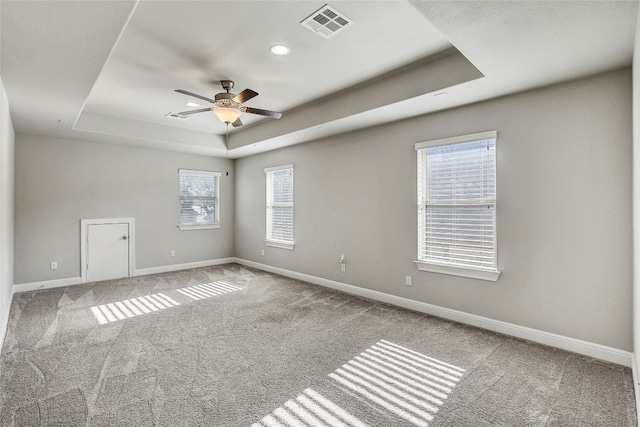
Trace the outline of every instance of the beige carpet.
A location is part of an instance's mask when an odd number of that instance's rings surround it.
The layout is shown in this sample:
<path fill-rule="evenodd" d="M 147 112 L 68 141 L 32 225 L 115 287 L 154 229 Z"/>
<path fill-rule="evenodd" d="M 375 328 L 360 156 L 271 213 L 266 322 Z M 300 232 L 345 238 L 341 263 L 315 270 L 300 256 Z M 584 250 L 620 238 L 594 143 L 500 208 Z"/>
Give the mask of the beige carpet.
<path fill-rule="evenodd" d="M 221 266 L 18 294 L 14 298 L 0 365 L 1 426 L 248 426 L 257 427 L 336 426 L 637 426 L 630 369 L 452 322 L 335 292 L 323 288 L 232 264 Z"/>

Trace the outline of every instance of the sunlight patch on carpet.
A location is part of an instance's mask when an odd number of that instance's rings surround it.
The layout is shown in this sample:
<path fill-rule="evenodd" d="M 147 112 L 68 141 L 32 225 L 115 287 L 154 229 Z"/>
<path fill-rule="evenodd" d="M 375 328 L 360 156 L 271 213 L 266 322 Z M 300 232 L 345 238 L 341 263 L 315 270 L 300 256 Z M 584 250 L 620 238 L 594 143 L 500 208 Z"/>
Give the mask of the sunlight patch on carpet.
<path fill-rule="evenodd" d="M 125 300 L 91 307 L 91 311 L 100 324 L 105 324 L 121 320 L 164 309 L 175 306 L 180 305 L 178 302 L 167 296 L 162 293 L 154 294 Z"/>
<path fill-rule="evenodd" d="M 406 420 L 419 427 L 426 427 L 433 419 L 439 408 L 466 371 L 456 366 L 425 355 L 382 339 L 374 345 L 346 363 L 329 375 L 339 387 L 345 389 Z"/>
<path fill-rule="evenodd" d="M 307 388 L 297 397 L 288 401 L 280 407 L 276 409 L 270 414 L 264 417 L 258 422 L 251 425 L 251 427 L 369 427 L 356 417 L 327 398 L 310 388 Z"/>
<path fill-rule="evenodd" d="M 225 281 L 218 281 L 209 283 L 182 288 L 176 291 L 194 300 L 198 300 L 220 295 L 231 292 L 242 290 L 243 288 Z"/>
<path fill-rule="evenodd" d="M 102 325 L 122 320 L 180 305 L 176 300 L 162 293 L 154 294 L 91 307 L 90 309 L 99 324 Z M 244 288 L 225 281 L 219 281 L 186 287 L 172 291 L 189 298 L 190 300 L 195 301 L 244 289 Z"/>

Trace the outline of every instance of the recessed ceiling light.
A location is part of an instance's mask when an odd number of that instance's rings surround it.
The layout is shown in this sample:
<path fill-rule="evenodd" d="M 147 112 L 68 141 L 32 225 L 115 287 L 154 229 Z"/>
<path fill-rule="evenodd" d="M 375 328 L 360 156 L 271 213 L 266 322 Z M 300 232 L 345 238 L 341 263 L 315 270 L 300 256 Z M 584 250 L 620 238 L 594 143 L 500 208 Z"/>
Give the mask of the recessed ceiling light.
<path fill-rule="evenodd" d="M 277 45 L 273 45 L 270 47 L 270 51 L 274 54 L 280 56 L 288 55 L 288 54 L 290 50 L 287 46 L 276 44 Z"/>
<path fill-rule="evenodd" d="M 200 105 L 200 104 L 193 102 L 188 102 L 185 104 L 189 107 L 199 107 Z"/>

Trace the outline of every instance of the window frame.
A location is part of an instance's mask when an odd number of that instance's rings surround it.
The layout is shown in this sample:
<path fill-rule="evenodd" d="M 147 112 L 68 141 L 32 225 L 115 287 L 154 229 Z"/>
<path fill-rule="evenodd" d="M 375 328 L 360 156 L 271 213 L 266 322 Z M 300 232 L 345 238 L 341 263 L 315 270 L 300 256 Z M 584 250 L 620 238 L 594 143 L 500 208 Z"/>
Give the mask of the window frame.
<path fill-rule="evenodd" d="M 294 223 L 295 225 L 295 193 L 294 195 L 295 185 L 294 164 L 286 164 L 284 165 L 269 167 L 264 169 L 265 177 L 265 223 L 266 227 L 265 232 L 265 241 L 266 246 L 283 249 L 294 250 L 295 247 L 294 232 L 292 232 L 292 241 L 275 239 L 270 236 L 271 225 L 269 221 L 270 215 L 269 216 L 270 210 L 273 206 L 274 202 L 268 196 L 274 192 L 270 192 L 269 185 L 270 181 L 269 174 L 275 172 L 290 169 L 292 174 L 291 186 L 292 196 L 292 201 L 290 205 L 292 209 L 292 230 L 295 230 Z"/>
<path fill-rule="evenodd" d="M 417 155 L 417 234 L 417 258 L 414 262 L 420 271 L 424 271 L 491 281 L 497 281 L 501 273 L 498 269 L 497 208 L 497 192 L 493 202 L 494 216 L 494 225 L 493 229 L 494 239 L 494 255 L 495 263 L 493 269 L 484 269 L 452 264 L 439 263 L 420 259 L 421 251 L 420 239 L 426 238 L 421 233 L 420 218 L 426 208 L 426 195 L 427 183 L 421 181 L 426 172 L 426 165 L 421 164 L 419 151 L 437 147 L 493 139 L 495 146 L 494 154 L 495 158 L 494 167 L 495 184 L 497 188 L 497 130 L 459 136 L 416 143 L 415 148 Z M 487 204 L 483 200 L 482 205 Z M 424 155 L 427 155 L 425 150 Z"/>
<path fill-rule="evenodd" d="M 187 169 L 178 169 L 178 179 L 179 219 L 177 227 L 182 231 L 189 230 L 214 229 L 220 228 L 220 196 L 221 172 Z M 205 223 L 181 223 L 181 206 L 183 198 L 181 191 L 180 178 L 182 174 L 200 175 L 207 176 L 214 176 L 214 189 L 215 197 L 214 195 L 215 203 L 214 212 L 215 216 L 214 221 Z"/>

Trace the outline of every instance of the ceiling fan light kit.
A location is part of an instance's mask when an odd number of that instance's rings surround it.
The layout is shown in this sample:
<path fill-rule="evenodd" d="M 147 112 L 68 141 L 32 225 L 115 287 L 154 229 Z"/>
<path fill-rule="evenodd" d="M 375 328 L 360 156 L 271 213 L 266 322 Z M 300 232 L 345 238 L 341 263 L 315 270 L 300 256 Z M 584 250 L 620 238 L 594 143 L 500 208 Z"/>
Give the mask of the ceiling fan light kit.
<path fill-rule="evenodd" d="M 238 119 L 241 114 L 241 110 L 235 108 L 231 108 L 224 107 L 218 108 L 213 110 L 214 114 L 223 122 L 227 124 L 233 123 Z"/>
<path fill-rule="evenodd" d="M 282 117 L 282 113 L 274 111 L 264 110 L 256 108 L 242 106 L 242 104 L 258 95 L 258 93 L 250 89 L 246 89 L 237 94 L 229 92 L 234 86 L 234 82 L 230 80 L 220 80 L 221 85 L 226 92 L 222 92 L 215 95 L 213 99 L 184 90 L 180 89 L 174 91 L 203 100 L 207 101 L 215 105 L 211 107 L 181 112 L 176 114 L 183 116 L 211 111 L 224 123 L 237 127 L 243 126 L 239 116 L 244 112 L 252 114 L 260 115 L 271 118 L 278 119 Z"/>

